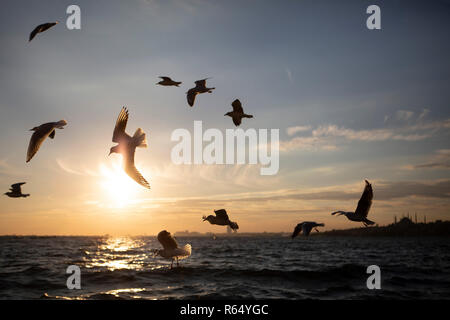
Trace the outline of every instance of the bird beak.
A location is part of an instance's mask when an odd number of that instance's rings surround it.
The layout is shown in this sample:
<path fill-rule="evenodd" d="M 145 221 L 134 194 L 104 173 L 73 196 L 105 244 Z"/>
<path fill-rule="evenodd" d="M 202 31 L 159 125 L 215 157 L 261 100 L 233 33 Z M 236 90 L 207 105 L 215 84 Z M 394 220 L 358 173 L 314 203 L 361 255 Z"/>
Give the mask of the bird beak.
<path fill-rule="evenodd" d="M 110 156 L 111 152 L 110 150 L 108 156 Z"/>

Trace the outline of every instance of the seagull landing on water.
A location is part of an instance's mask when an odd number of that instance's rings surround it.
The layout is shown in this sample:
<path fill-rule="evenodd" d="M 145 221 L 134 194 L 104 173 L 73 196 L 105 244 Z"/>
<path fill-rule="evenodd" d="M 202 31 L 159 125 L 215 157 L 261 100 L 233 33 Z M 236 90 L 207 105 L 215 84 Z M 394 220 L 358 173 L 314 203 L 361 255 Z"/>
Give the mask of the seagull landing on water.
<path fill-rule="evenodd" d="M 248 115 L 244 113 L 243 108 L 241 102 L 237 99 L 232 102 L 233 111 L 231 112 L 226 113 L 225 116 L 230 116 L 232 119 L 235 126 L 239 126 L 241 124 L 242 118 L 253 118 L 253 115 Z"/>
<path fill-rule="evenodd" d="M 27 154 L 26 162 L 29 162 L 37 152 L 44 141 L 48 137 L 54 140 L 56 128 L 63 129 L 66 124 L 67 126 L 67 121 L 61 120 L 57 122 L 52 122 L 43 124 L 37 127 L 30 129 L 30 131 L 34 131 L 29 143 Z"/>
<path fill-rule="evenodd" d="M 230 221 L 230 220 L 227 213 L 225 209 L 221 209 L 219 210 L 214 210 L 215 214 L 216 215 L 203 216 L 203 221 L 209 221 L 211 225 L 212 224 L 224 226 L 229 226 L 235 233 L 239 227 L 237 223 L 235 222 Z"/>
<path fill-rule="evenodd" d="M 372 186 L 366 179 L 365 182 L 365 187 L 362 195 L 359 201 L 355 212 L 337 211 L 330 214 L 333 215 L 337 214 L 340 215 L 345 215 L 349 220 L 357 222 L 362 222 L 366 227 L 369 225 L 373 225 L 375 222 L 368 220 L 367 217 L 372 204 L 373 195 L 373 191 Z"/>
<path fill-rule="evenodd" d="M 206 85 L 206 80 L 210 78 L 206 78 L 204 79 L 195 81 L 196 86 L 195 87 L 188 90 L 187 94 L 187 98 L 188 104 L 192 107 L 194 104 L 196 95 L 198 94 L 207 93 L 212 93 L 212 90 L 216 89 L 214 88 L 207 88 Z"/>
<path fill-rule="evenodd" d="M 158 234 L 157 238 L 163 247 L 163 250 L 155 250 L 155 254 L 171 260 L 171 267 L 172 269 L 174 260 L 176 260 L 178 267 L 179 265 L 179 260 L 187 258 L 191 255 L 192 249 L 190 244 L 186 244 L 186 245 L 180 248 L 177 242 L 173 236 L 168 231 L 164 230 Z"/>
<path fill-rule="evenodd" d="M 157 86 L 158 84 L 162 86 L 174 86 L 179 87 L 179 86 L 182 82 L 173 81 L 170 77 L 162 76 L 158 77 L 162 79 L 159 83 L 158 81 Z"/>
<path fill-rule="evenodd" d="M 22 183 L 18 183 L 12 184 L 9 192 L 3 194 L 6 195 L 12 198 L 18 198 L 22 197 L 25 198 L 31 195 L 29 194 L 23 194 L 21 190 L 21 185 L 25 184 L 25 182 L 20 182 Z"/>
<path fill-rule="evenodd" d="M 132 137 L 128 135 L 125 131 L 129 115 L 127 110 L 124 106 L 120 112 L 114 129 L 112 141 L 118 143 L 118 145 L 111 147 L 109 154 L 114 153 L 120 153 L 123 157 L 123 166 L 126 173 L 134 180 L 141 185 L 149 189 L 151 188 L 149 184 L 136 168 L 134 162 L 136 148 L 139 147 L 143 148 L 147 147 L 146 135 L 141 128 L 138 128 Z"/>
<path fill-rule="evenodd" d="M 43 32 L 54 26 L 60 22 L 56 21 L 54 22 L 46 23 L 38 25 L 30 34 L 29 38 L 29 42 L 39 33 Z"/>
<path fill-rule="evenodd" d="M 310 222 L 306 221 L 306 222 L 299 223 L 295 228 L 291 238 L 294 238 L 302 232 L 304 236 L 309 236 L 309 235 L 314 227 L 315 232 L 319 232 L 317 228 L 318 226 L 322 227 L 325 225 L 322 223 Z"/>

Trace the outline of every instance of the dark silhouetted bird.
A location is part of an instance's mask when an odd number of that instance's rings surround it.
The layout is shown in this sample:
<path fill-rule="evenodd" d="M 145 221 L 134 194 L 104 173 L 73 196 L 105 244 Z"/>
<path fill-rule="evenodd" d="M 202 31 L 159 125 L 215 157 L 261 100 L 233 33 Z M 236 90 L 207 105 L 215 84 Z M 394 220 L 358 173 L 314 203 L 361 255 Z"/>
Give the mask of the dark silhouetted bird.
<path fill-rule="evenodd" d="M 315 231 L 319 232 L 317 229 L 318 226 L 322 227 L 325 225 L 322 223 L 310 222 L 306 221 L 306 222 L 299 223 L 295 228 L 291 238 L 295 238 L 302 231 L 304 236 L 308 236 L 313 228 L 314 228 Z"/>
<path fill-rule="evenodd" d="M 123 167 L 128 176 L 144 187 L 150 189 L 150 185 L 135 167 L 134 159 L 135 157 L 135 151 L 137 147 L 146 148 L 147 146 L 146 135 L 141 128 L 138 128 L 132 137 L 128 135 L 125 131 L 129 115 L 127 110 L 124 106 L 120 112 L 114 129 L 112 141 L 118 143 L 118 145 L 111 147 L 110 150 L 109 155 L 113 153 L 120 153 L 123 157 Z"/>
<path fill-rule="evenodd" d="M 51 122 L 43 124 L 30 130 L 30 131 L 34 131 L 29 143 L 27 154 L 26 162 L 29 162 L 37 152 L 44 141 L 49 136 L 52 140 L 55 136 L 55 129 L 63 129 L 66 124 L 67 126 L 67 121 L 61 120 L 57 122 Z"/>
<path fill-rule="evenodd" d="M 231 112 L 226 113 L 225 116 L 230 116 L 232 119 L 235 126 L 239 126 L 241 124 L 242 118 L 253 118 L 253 115 L 248 115 L 244 113 L 241 103 L 238 99 L 237 99 L 232 102 L 233 111 Z"/>
<path fill-rule="evenodd" d="M 373 225 L 375 222 L 368 220 L 367 217 L 372 204 L 373 195 L 373 191 L 372 186 L 366 179 L 365 182 L 365 187 L 362 195 L 359 201 L 355 212 L 337 211 L 330 214 L 334 215 L 336 214 L 341 215 L 345 215 L 349 220 L 357 222 L 362 222 L 366 227 L 369 225 Z"/>
<path fill-rule="evenodd" d="M 179 87 L 179 86 L 182 82 L 173 81 L 170 77 L 162 76 L 158 77 L 162 79 L 164 79 L 157 83 L 158 86 L 158 84 L 162 86 L 175 86 Z"/>
<path fill-rule="evenodd" d="M 25 182 L 20 182 L 22 183 L 18 183 L 12 184 L 9 192 L 5 193 L 4 194 L 12 198 L 18 198 L 23 197 L 25 198 L 31 195 L 29 194 L 23 194 L 21 190 L 21 185 L 25 184 Z"/>
<path fill-rule="evenodd" d="M 29 42 L 39 33 L 43 32 L 54 26 L 60 22 L 56 21 L 55 22 L 45 23 L 37 26 L 30 34 L 29 38 Z"/>
<path fill-rule="evenodd" d="M 203 216 L 203 221 L 209 221 L 211 225 L 212 224 L 224 226 L 229 226 L 235 233 L 239 227 L 237 223 L 235 222 L 230 221 L 230 220 L 227 213 L 225 209 L 221 209 L 219 210 L 214 210 L 215 214 L 216 215 Z"/>
<path fill-rule="evenodd" d="M 207 88 L 206 85 L 206 80 L 210 78 L 206 78 L 201 80 L 195 81 L 196 86 L 195 87 L 188 90 L 187 94 L 187 98 L 188 104 L 192 107 L 194 104 L 196 95 L 199 94 L 209 92 L 207 93 L 211 93 L 215 88 Z"/>
<path fill-rule="evenodd" d="M 168 231 L 164 230 L 158 234 L 157 238 L 160 243 L 163 247 L 163 249 L 155 250 L 155 254 L 171 260 L 171 269 L 175 259 L 178 267 L 179 262 L 177 261 L 190 257 L 192 249 L 190 244 L 186 244 L 186 245 L 180 248 L 177 242 L 173 236 Z"/>

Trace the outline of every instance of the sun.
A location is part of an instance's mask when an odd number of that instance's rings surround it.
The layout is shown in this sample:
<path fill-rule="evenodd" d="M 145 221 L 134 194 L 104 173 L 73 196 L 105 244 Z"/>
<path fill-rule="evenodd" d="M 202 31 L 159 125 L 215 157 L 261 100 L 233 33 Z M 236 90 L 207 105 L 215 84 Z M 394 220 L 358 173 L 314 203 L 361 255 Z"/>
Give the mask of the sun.
<path fill-rule="evenodd" d="M 140 186 L 125 173 L 121 165 L 121 160 L 116 161 L 112 161 L 110 165 L 101 164 L 99 169 L 101 180 L 100 184 L 105 193 L 105 199 L 106 197 L 108 207 L 121 208 L 125 207 L 133 203 L 136 199 L 136 197 L 140 191 L 139 188 Z"/>

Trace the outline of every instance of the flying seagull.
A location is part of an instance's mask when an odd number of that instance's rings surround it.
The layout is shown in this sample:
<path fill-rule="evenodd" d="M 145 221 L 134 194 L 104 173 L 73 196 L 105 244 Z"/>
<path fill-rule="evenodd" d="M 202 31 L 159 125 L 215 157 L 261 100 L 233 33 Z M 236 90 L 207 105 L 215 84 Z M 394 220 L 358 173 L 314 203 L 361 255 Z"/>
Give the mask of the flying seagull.
<path fill-rule="evenodd" d="M 54 26 L 60 22 L 56 21 L 54 22 L 46 23 L 38 25 L 30 34 L 29 38 L 29 42 L 39 33 L 43 32 Z"/>
<path fill-rule="evenodd" d="M 235 233 L 239 227 L 237 223 L 235 222 L 230 221 L 230 220 L 227 213 L 225 209 L 221 209 L 219 210 L 214 210 L 215 214 L 216 215 L 203 216 L 203 221 L 209 221 L 211 225 L 212 224 L 224 226 L 229 226 Z"/>
<path fill-rule="evenodd" d="M 368 220 L 367 216 L 371 207 L 373 196 L 373 191 L 372 186 L 369 181 L 365 180 L 365 187 L 362 195 L 359 201 L 355 212 L 337 211 L 330 214 L 334 215 L 336 214 L 341 215 L 345 215 L 349 220 L 358 222 L 362 222 L 366 227 L 369 225 L 373 225 L 375 222 Z"/>
<path fill-rule="evenodd" d="M 34 128 L 30 129 L 30 131 L 34 131 L 29 143 L 27 154 L 26 162 L 28 163 L 33 157 L 37 152 L 44 141 L 48 137 L 54 140 L 55 134 L 56 129 L 63 129 L 66 124 L 67 126 L 67 121 L 61 120 L 57 122 L 52 122 L 46 123 Z"/>
<path fill-rule="evenodd" d="M 192 250 L 190 244 L 186 244 L 186 245 L 180 248 L 177 242 L 173 236 L 168 231 L 164 230 L 158 234 L 157 238 L 163 247 L 163 249 L 155 250 L 155 254 L 171 260 L 171 267 L 172 269 L 174 260 L 176 260 L 178 267 L 179 263 L 178 261 L 189 257 Z"/>
<path fill-rule="evenodd" d="M 132 137 L 128 135 L 125 131 L 129 115 L 128 111 L 124 106 L 120 112 L 114 129 L 112 141 L 118 143 L 118 145 L 111 147 L 109 154 L 114 153 L 118 153 L 122 154 L 124 171 L 134 180 L 141 185 L 149 189 L 151 188 L 149 184 L 136 168 L 134 162 L 136 148 L 139 147 L 146 148 L 147 146 L 146 135 L 142 129 L 138 128 Z"/>
<path fill-rule="evenodd" d="M 224 116 L 230 116 L 232 119 L 235 126 L 239 126 L 241 124 L 242 118 L 253 118 L 253 115 L 248 115 L 244 113 L 241 102 L 237 99 L 232 102 L 233 111 L 231 112 L 226 113 Z"/>
<path fill-rule="evenodd" d="M 311 232 L 312 229 L 314 228 L 315 231 L 319 232 L 317 229 L 318 226 L 322 227 L 325 225 L 322 223 L 310 222 L 306 221 L 306 222 L 299 223 L 295 228 L 291 238 L 294 238 L 302 232 L 304 236 L 308 236 Z"/>
<path fill-rule="evenodd" d="M 158 81 L 157 86 L 158 84 L 162 86 L 175 86 L 179 87 L 179 86 L 182 82 L 173 81 L 170 77 L 162 76 L 158 77 L 162 79 L 159 83 Z"/>
<path fill-rule="evenodd" d="M 18 183 L 12 184 L 9 192 L 5 193 L 4 194 L 12 198 L 18 198 L 23 197 L 25 198 L 31 195 L 29 194 L 23 194 L 21 190 L 21 185 L 25 184 L 25 182 L 20 182 L 22 183 Z"/>
<path fill-rule="evenodd" d="M 216 89 L 214 88 L 207 88 L 206 85 L 206 80 L 210 78 L 206 78 L 204 79 L 195 81 L 196 86 L 195 87 L 188 90 L 187 94 L 187 98 L 188 104 L 192 107 L 194 104 L 195 98 L 197 94 L 200 94 L 208 92 L 208 93 L 212 93 L 212 90 Z"/>

